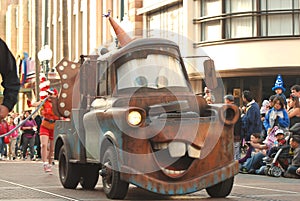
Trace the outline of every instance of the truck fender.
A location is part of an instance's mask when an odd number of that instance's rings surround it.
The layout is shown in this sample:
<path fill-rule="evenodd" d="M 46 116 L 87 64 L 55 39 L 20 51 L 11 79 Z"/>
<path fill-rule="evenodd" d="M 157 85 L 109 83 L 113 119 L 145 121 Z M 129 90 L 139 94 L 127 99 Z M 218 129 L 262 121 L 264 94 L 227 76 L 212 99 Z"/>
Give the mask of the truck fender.
<path fill-rule="evenodd" d="M 101 143 L 100 148 L 100 162 L 101 162 L 105 152 L 109 146 L 114 146 L 114 147 L 116 150 L 118 154 L 118 158 L 120 158 L 118 148 L 119 150 L 119 143 L 117 141 L 115 136 L 113 132 L 109 131 L 107 131 L 103 136 L 103 140 L 99 143 Z"/>
<path fill-rule="evenodd" d="M 69 157 L 70 158 L 71 158 L 70 147 L 70 145 L 68 141 L 67 136 L 63 134 L 59 134 L 56 139 L 54 147 L 55 147 L 54 150 L 54 159 L 57 160 L 58 160 L 59 153 L 62 146 L 65 146 L 66 151 Z"/>

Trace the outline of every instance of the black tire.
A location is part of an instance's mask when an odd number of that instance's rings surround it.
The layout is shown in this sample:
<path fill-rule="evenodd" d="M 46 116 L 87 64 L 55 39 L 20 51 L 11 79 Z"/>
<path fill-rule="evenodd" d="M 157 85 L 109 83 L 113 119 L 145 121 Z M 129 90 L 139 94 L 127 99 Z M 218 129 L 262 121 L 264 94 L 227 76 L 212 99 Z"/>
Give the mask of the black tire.
<path fill-rule="evenodd" d="M 95 165 L 87 165 L 83 167 L 81 172 L 82 172 L 80 180 L 80 184 L 84 190 L 90 190 L 94 189 L 98 181 L 99 177 L 99 167 Z"/>
<path fill-rule="evenodd" d="M 272 168 L 271 166 L 270 172 L 272 176 L 276 177 L 280 177 L 282 174 L 282 172 L 281 168 L 277 166 L 273 166 Z"/>
<path fill-rule="evenodd" d="M 77 186 L 79 182 L 80 177 L 79 173 L 79 169 L 76 165 L 69 162 L 69 158 L 67 154 L 66 148 L 63 146 L 62 146 L 59 153 L 59 176 L 61 183 L 62 184 L 64 188 L 71 189 L 75 189 Z"/>
<path fill-rule="evenodd" d="M 106 150 L 103 157 L 102 163 L 102 171 L 106 173 L 102 177 L 103 189 L 107 197 L 111 199 L 124 199 L 127 193 L 129 184 L 126 182 L 121 180 L 120 178 L 120 174 L 118 164 L 118 160 L 117 153 L 113 146 L 109 146 Z"/>
<path fill-rule="evenodd" d="M 234 177 L 232 177 L 228 179 L 213 186 L 206 188 L 206 192 L 213 198 L 223 198 L 229 195 L 232 189 L 234 181 Z"/>

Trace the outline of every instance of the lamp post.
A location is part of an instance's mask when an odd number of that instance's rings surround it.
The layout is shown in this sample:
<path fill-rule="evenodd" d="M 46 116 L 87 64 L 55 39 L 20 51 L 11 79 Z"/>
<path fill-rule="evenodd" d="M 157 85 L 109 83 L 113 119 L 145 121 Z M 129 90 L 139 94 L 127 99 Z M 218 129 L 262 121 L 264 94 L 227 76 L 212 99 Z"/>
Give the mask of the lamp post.
<path fill-rule="evenodd" d="M 48 79 L 48 74 L 50 69 L 49 66 L 49 60 L 53 59 L 52 58 L 52 51 L 49 46 L 50 45 L 44 45 L 38 53 L 38 58 L 41 63 L 43 68 L 43 72 L 44 72 L 47 79 Z"/>

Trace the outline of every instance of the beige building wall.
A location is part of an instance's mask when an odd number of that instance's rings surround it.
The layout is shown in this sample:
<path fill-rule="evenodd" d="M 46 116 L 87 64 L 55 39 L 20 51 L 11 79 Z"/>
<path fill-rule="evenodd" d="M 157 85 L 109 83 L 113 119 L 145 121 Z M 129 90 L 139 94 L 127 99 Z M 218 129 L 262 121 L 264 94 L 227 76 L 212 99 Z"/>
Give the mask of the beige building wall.
<path fill-rule="evenodd" d="M 6 31 L 5 36 L 5 40 L 8 46 L 13 53 L 19 52 L 18 51 L 18 39 L 16 34 L 17 32 L 17 20 L 16 16 L 17 6 L 13 4 L 9 5 L 8 5 L 6 13 L 6 25 L 5 29 Z"/>
<path fill-rule="evenodd" d="M 4 40 L 5 40 L 6 26 L 6 20 L 5 22 L 6 17 L 5 17 L 6 15 L 7 1 L 0 1 L 0 37 Z"/>
<path fill-rule="evenodd" d="M 49 7 L 51 10 L 51 14 L 48 19 L 52 23 L 49 27 L 49 43 L 50 47 L 53 51 L 53 57 L 51 67 L 53 67 L 64 57 L 76 62 L 80 60 L 80 55 L 85 55 L 90 54 L 95 51 L 98 47 L 104 43 L 111 43 L 112 39 L 111 35 L 107 28 L 109 25 L 106 20 L 102 15 L 103 13 L 107 13 L 108 10 L 117 9 L 117 11 L 113 10 L 112 15 L 118 17 L 119 7 L 116 1 L 108 0 L 103 1 L 91 0 L 70 0 L 64 1 L 60 0 L 58 1 L 49 1 Z"/>
<path fill-rule="evenodd" d="M 207 46 L 202 48 L 214 59 L 216 66 L 218 70 L 229 70 L 251 68 L 260 68 L 285 67 L 294 67 L 299 68 L 300 64 L 299 53 L 300 39 L 296 39 L 294 40 L 277 40 L 259 41 L 255 41 L 239 43 L 234 43 L 215 45 Z"/>
<path fill-rule="evenodd" d="M 27 52 L 32 59 L 36 61 L 36 68 L 40 70 L 40 62 L 37 57 L 39 51 L 47 43 L 53 52 L 53 56 L 49 64 L 50 68 L 54 68 L 59 61 L 65 57 L 72 61 L 78 62 L 81 54 L 86 55 L 95 52 L 101 45 L 106 44 L 114 45 L 114 40 L 113 35 L 110 30 L 111 28 L 108 19 L 101 16 L 111 10 L 113 18 L 120 22 L 122 14 L 127 14 L 134 28 L 134 35 L 142 36 L 143 22 L 143 17 L 140 15 L 136 15 L 137 10 L 143 6 L 143 0 L 125 0 L 121 1 L 109 0 L 41 0 L 13 0 L 11 1 L 0 1 L 0 37 L 4 39 L 15 56 L 18 59 L 22 52 Z M 39 89 L 31 88 L 28 89 L 22 88 L 19 107 L 19 111 L 25 109 L 27 96 L 31 97 L 30 93 Z M 47 9 L 48 16 L 45 16 L 45 9 Z M 44 37 L 47 32 L 47 38 Z"/>

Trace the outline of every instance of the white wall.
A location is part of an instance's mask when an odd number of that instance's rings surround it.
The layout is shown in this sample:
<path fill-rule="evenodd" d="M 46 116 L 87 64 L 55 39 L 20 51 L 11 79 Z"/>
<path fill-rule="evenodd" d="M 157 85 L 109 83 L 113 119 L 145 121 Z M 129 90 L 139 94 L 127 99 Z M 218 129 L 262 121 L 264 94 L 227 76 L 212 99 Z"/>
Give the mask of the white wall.
<path fill-rule="evenodd" d="M 203 48 L 206 53 L 215 61 L 216 70 L 225 70 L 241 68 L 248 68 L 271 67 L 281 67 L 290 66 L 300 67 L 300 55 L 299 51 L 300 43 L 300 39 L 295 40 L 283 40 L 261 41 L 238 43 L 224 44 L 208 46 Z"/>

